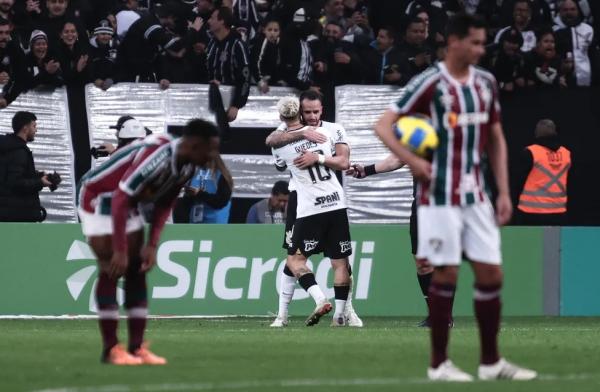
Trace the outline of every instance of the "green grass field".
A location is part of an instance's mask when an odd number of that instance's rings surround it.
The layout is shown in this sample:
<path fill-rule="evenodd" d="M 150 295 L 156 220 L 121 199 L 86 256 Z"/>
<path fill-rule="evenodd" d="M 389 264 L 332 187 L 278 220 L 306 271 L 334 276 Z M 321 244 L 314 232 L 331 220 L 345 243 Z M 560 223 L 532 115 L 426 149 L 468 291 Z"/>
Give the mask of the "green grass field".
<path fill-rule="evenodd" d="M 96 322 L 92 320 L 0 320 L 0 391 L 93 392 L 158 391 L 445 391 L 552 391 L 569 392 L 600 391 L 600 319 L 596 318 L 508 318 L 503 321 L 501 339 L 502 352 L 509 359 L 540 371 L 541 379 L 531 382 L 477 382 L 466 385 L 430 383 L 424 378 L 428 357 L 428 331 L 415 327 L 417 318 L 391 319 L 369 318 L 364 329 L 330 328 L 325 321 L 313 328 L 304 327 L 301 319 L 293 319 L 291 327 L 276 330 L 268 328 L 269 320 L 244 318 L 212 320 L 196 319 L 150 320 L 148 336 L 155 352 L 168 358 L 168 366 L 124 368 L 99 364 L 100 345 Z M 478 356 L 478 342 L 474 320 L 470 318 L 458 318 L 452 333 L 450 354 L 455 363 L 471 373 L 475 373 Z"/>

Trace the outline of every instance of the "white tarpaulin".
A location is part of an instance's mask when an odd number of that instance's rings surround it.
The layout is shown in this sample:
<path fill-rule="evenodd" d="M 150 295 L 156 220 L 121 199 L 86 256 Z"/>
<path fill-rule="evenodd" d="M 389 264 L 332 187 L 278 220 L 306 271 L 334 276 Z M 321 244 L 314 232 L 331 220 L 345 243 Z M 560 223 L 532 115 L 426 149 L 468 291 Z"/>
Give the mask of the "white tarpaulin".
<path fill-rule="evenodd" d="M 11 121 L 16 111 L 30 111 L 36 115 L 38 132 L 33 142 L 28 143 L 28 147 L 32 150 L 35 164 L 37 170 L 49 173 L 56 171 L 62 178 L 62 182 L 56 191 L 51 192 L 45 187 L 40 193 L 41 204 L 46 209 L 48 214 L 46 222 L 77 222 L 74 200 L 75 189 L 73 169 L 74 163 L 74 157 L 71 139 L 69 114 L 66 89 L 60 88 L 53 91 L 31 91 L 21 95 L 5 109 L 0 110 L 0 133 L 12 133 Z"/>

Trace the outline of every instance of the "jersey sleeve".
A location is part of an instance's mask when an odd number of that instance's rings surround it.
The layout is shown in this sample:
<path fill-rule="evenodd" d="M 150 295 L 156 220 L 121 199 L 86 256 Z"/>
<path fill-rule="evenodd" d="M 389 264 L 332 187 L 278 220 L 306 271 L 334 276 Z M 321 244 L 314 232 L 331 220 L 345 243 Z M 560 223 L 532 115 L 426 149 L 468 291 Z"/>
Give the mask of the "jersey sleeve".
<path fill-rule="evenodd" d="M 275 165 L 277 169 L 277 170 L 282 171 L 286 169 L 287 168 L 287 164 L 285 160 L 278 154 L 277 150 L 273 149 L 272 150 L 272 154 L 275 159 Z"/>
<path fill-rule="evenodd" d="M 431 99 L 434 85 L 439 78 L 435 69 L 432 67 L 420 74 L 415 76 L 406 86 L 402 95 L 398 100 L 391 105 L 390 109 L 399 115 L 406 115 L 418 113 L 429 115 L 429 103 Z"/>
<path fill-rule="evenodd" d="M 164 166 L 170 164 L 171 149 L 169 144 L 157 146 L 150 146 L 139 151 L 134 159 L 133 163 L 123 176 L 119 184 L 119 189 L 130 196 L 136 196 L 140 194 L 148 180 L 152 178 L 160 172 Z"/>
<path fill-rule="evenodd" d="M 490 81 L 491 101 L 489 109 L 489 124 L 491 125 L 497 123 L 501 121 L 501 109 L 498 90 L 498 85 L 494 77 Z"/>
<path fill-rule="evenodd" d="M 332 134 L 334 144 L 349 144 L 347 139 L 347 135 L 346 131 L 344 127 L 338 124 L 338 127 L 334 130 L 333 135 Z"/>

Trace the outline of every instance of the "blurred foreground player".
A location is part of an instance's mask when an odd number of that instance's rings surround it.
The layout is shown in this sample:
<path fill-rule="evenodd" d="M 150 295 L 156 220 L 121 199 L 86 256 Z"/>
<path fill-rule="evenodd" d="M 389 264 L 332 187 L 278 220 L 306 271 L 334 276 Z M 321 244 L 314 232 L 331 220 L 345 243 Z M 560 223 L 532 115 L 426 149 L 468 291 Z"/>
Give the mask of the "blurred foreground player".
<path fill-rule="evenodd" d="M 435 268 L 429 292 L 432 351 L 431 362 L 427 372 L 429 380 L 471 382 L 474 377 L 455 366 L 448 358 L 447 351 L 452 304 L 462 252 L 470 259 L 475 278 L 474 306 L 480 334 L 481 353 L 478 377 L 483 380 L 499 379 L 528 380 L 537 377 L 537 373 L 510 363 L 499 356 L 497 340 L 500 322 L 500 291 L 503 279 L 501 259 L 499 226 L 509 222 L 512 212 L 508 182 L 507 151 L 501 123 L 496 81 L 492 75 L 474 66 L 485 52 L 485 26 L 477 17 L 457 13 L 448 23 L 448 51 L 446 59 L 412 79 L 402 97 L 382 115 L 376 126 L 376 132 L 382 140 L 399 159 L 408 165 L 417 181 L 418 257 L 427 259 Z M 414 154 L 398 142 L 392 127 L 402 115 L 429 115 L 437 131 L 440 142 L 430 162 Z M 484 153 L 488 154 L 498 190 L 495 212 L 486 194 L 481 158 Z"/>
<path fill-rule="evenodd" d="M 99 274 L 96 292 L 100 329 L 103 341 L 102 361 L 115 365 L 165 365 L 167 360 L 152 353 L 143 342 L 147 313 L 146 273 L 156 264 L 156 251 L 161 232 L 181 189 L 194 173 L 196 166 L 203 166 L 218 155 L 219 141 L 217 127 L 203 120 L 195 119 L 187 123 L 180 138 L 167 135 L 153 135 L 120 148 L 104 163 L 86 174 L 81 180 L 78 198 L 78 210 L 82 225 L 82 230 L 97 258 L 99 266 Z M 127 351 L 117 341 L 117 327 L 119 315 L 116 293 L 118 278 L 125 276 L 125 307 L 128 317 L 129 346 Z M 137 208 L 140 203 L 154 203 L 154 208 L 150 225 L 149 237 L 144 244 L 143 220 Z"/>

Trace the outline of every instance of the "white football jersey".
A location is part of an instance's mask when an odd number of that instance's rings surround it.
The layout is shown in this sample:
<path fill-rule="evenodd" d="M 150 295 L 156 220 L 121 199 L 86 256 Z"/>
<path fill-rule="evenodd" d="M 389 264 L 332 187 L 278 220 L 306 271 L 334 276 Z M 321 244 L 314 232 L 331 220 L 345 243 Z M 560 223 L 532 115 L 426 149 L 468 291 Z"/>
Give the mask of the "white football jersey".
<path fill-rule="evenodd" d="M 328 130 L 320 127 L 315 130 L 329 137 L 326 142 L 319 144 L 303 139 L 272 150 L 278 167 L 287 167 L 291 173 L 290 188 L 295 189 L 297 193 L 297 218 L 304 217 L 335 210 L 346 208 L 345 196 L 341 185 L 337 178 L 333 169 L 317 163 L 307 169 L 299 169 L 292 162 L 305 151 L 315 152 L 330 158 L 335 150 L 335 136 Z M 338 138 L 345 137 L 343 131 Z"/>
<path fill-rule="evenodd" d="M 341 125 L 336 123 L 322 121 L 320 126 L 329 132 L 329 136 L 333 139 L 334 143 L 332 145 L 332 155 L 335 155 L 335 144 L 345 144 L 349 145 L 346 134 L 345 128 Z M 282 131 L 287 131 L 287 125 L 283 121 L 275 130 Z M 291 180 L 288 187 L 289 191 L 296 191 L 295 184 Z"/>

